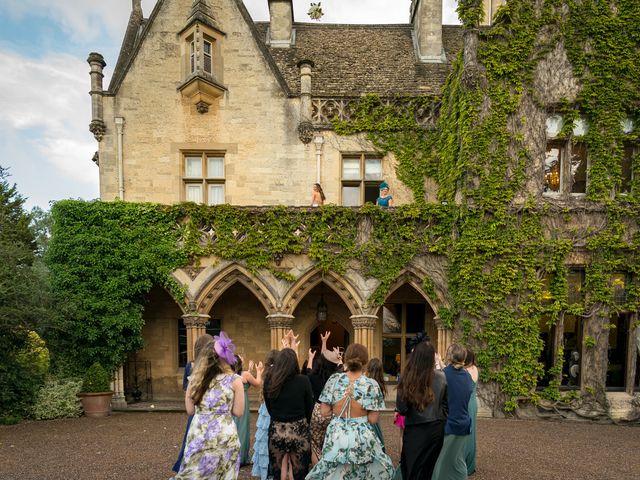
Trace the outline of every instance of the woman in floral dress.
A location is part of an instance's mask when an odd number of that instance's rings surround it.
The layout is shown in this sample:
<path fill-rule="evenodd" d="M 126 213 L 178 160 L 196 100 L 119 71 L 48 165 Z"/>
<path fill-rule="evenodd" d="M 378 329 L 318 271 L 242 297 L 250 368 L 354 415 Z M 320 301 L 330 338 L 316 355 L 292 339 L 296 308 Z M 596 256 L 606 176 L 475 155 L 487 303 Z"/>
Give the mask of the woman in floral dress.
<path fill-rule="evenodd" d="M 321 459 L 307 475 L 306 480 L 390 480 L 395 472 L 390 457 L 383 452 L 382 446 L 371 425 L 377 423 L 380 410 L 384 409 L 384 400 L 380 389 L 376 381 L 363 375 L 363 370 L 368 360 L 368 353 L 365 346 L 358 344 L 352 344 L 346 349 L 343 360 L 347 373 L 336 373 L 327 382 L 320 397 L 322 404 L 321 414 L 328 416 L 333 415 L 326 433 Z"/>
<path fill-rule="evenodd" d="M 235 348 L 225 333 L 221 332 L 220 337 L 216 336 L 212 348 L 205 348 L 198 359 L 185 398 L 185 403 L 188 414 L 194 415 L 188 434 L 182 469 L 173 479 L 178 480 L 192 480 L 205 479 L 232 480 L 237 479 L 239 471 L 239 456 L 240 444 L 235 424 L 232 417 L 242 415 L 244 411 L 244 391 L 242 379 L 231 371 L 230 366 L 235 362 L 234 353 Z"/>

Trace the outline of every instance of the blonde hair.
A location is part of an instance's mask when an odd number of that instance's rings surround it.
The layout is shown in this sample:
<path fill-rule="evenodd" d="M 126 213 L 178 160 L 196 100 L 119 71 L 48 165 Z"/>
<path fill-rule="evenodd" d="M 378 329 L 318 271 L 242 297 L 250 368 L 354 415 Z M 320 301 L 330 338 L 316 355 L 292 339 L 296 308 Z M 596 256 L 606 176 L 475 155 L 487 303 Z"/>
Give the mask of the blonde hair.
<path fill-rule="evenodd" d="M 195 405 L 199 405 L 206 392 L 209 388 L 212 381 L 216 376 L 226 371 L 221 364 L 220 358 L 214 348 L 213 342 L 205 344 L 195 362 L 194 370 L 189 385 L 190 395 L 193 400 Z"/>

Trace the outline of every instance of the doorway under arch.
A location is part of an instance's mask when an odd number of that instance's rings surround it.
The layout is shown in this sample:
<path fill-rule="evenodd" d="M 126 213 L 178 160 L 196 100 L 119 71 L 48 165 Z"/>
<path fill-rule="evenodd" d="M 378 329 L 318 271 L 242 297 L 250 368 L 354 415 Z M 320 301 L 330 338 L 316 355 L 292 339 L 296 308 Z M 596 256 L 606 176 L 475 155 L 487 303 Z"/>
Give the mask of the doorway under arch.
<path fill-rule="evenodd" d="M 406 364 L 412 341 L 419 332 L 424 332 L 430 337 L 433 344 L 437 345 L 438 336 L 437 326 L 435 322 L 435 313 L 422 293 L 416 290 L 412 285 L 405 283 L 388 296 L 379 312 L 382 325 L 381 331 L 382 339 L 382 359 L 385 381 L 393 382 L 397 380 L 401 371 Z"/>

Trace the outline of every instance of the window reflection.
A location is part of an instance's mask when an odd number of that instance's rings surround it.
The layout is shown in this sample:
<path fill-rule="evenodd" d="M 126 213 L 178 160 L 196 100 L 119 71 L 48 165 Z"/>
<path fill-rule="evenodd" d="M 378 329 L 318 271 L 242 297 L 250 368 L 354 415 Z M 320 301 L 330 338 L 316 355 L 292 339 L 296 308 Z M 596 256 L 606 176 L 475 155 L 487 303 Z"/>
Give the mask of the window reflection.
<path fill-rule="evenodd" d="M 577 142 L 572 145 L 571 152 L 570 172 L 571 174 L 571 193 L 586 193 L 587 175 L 587 152 L 586 145 L 582 142 Z"/>
<path fill-rule="evenodd" d="M 581 318 L 574 315 L 565 315 L 564 320 L 563 342 L 564 348 L 564 355 L 562 385 L 572 387 L 576 387 L 580 386 L 580 378 L 582 355 L 582 335 L 583 323 Z"/>
<path fill-rule="evenodd" d="M 559 145 L 555 144 L 549 144 L 547 147 L 545 160 L 544 183 L 544 192 L 559 192 L 561 184 L 561 171 L 562 151 Z"/>

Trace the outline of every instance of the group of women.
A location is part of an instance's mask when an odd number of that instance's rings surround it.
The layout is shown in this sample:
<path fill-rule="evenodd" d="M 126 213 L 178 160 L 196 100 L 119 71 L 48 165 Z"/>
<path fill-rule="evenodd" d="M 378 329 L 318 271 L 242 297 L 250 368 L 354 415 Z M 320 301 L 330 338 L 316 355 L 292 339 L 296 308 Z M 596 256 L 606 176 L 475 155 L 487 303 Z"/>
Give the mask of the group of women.
<path fill-rule="evenodd" d="M 196 342 L 196 359 L 187 383 L 185 405 L 190 418 L 181 455 L 173 469 L 177 472 L 175 479 L 236 479 L 241 465 L 249 463 L 249 406 L 247 392 L 250 385 L 261 387 L 262 404 L 259 409 L 252 461 L 252 474 L 264 480 L 389 479 L 394 478 L 448 480 L 464 479 L 475 470 L 475 420 L 473 412 L 477 374 L 470 351 L 459 345 L 452 345 L 446 355 L 450 364 L 441 371 L 436 369 L 437 355 L 430 341 L 422 341 L 413 349 L 400 379 L 397 392 L 397 422 L 403 429 L 400 467 L 396 469 L 385 452 L 384 441 L 378 422 L 380 412 L 385 408 L 382 366 L 379 359 L 369 359 L 367 349 L 361 344 L 350 344 L 345 351 L 327 349 L 328 332 L 322 336 L 322 348 L 318 357 L 310 350 L 306 368 L 299 370 L 298 338 L 290 331 L 283 339 L 283 349 L 269 352 L 264 363 L 250 364 L 247 372 L 242 369 L 243 359 L 237 356 L 232 341 L 223 333 Z"/>

